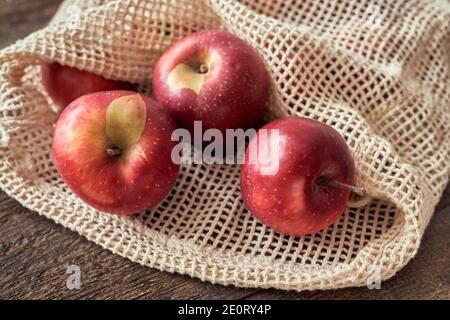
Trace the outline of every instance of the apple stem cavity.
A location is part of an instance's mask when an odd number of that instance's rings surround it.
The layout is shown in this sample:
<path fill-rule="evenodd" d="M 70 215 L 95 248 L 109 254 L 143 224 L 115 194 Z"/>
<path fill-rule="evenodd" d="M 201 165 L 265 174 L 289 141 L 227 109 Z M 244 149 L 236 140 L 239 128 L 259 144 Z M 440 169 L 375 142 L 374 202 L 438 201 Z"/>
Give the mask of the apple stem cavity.
<path fill-rule="evenodd" d="M 121 155 L 122 154 L 122 150 L 120 148 L 116 147 L 111 147 L 106 149 L 106 154 L 109 156 L 113 157 L 117 157 Z"/>
<path fill-rule="evenodd" d="M 208 66 L 206 64 L 202 63 L 199 66 L 199 73 L 204 74 L 206 74 L 208 71 Z"/>
<path fill-rule="evenodd" d="M 354 193 L 362 197 L 365 196 L 366 192 L 365 188 L 348 184 L 334 180 L 322 177 L 319 182 L 320 184 L 338 188 L 346 190 L 349 190 Z"/>

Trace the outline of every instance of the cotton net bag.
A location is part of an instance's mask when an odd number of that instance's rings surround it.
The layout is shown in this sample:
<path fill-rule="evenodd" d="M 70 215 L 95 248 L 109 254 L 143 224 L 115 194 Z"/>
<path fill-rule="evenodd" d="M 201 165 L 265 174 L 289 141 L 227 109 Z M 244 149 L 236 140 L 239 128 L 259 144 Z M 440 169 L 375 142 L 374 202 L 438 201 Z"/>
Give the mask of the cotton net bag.
<path fill-rule="evenodd" d="M 203 1 L 71 0 L 65 1 L 49 25 L 0 52 L 0 186 L 9 195 L 26 207 L 82 235 L 112 252 L 144 265 L 166 271 L 184 274 L 214 283 L 238 286 L 306 290 L 361 286 L 391 277 L 415 255 L 426 227 L 447 182 L 450 171 L 450 6 L 448 1 L 378 1 L 252 0 L 242 1 L 220 0 Z M 152 67 L 165 48 L 181 37 L 194 31 L 213 28 L 225 29 L 244 39 L 259 52 L 271 75 L 271 99 L 267 119 L 289 114 L 310 117 L 331 125 L 345 137 L 355 159 L 357 170 L 357 184 L 366 187 L 368 197 L 352 200 L 341 219 L 326 230 L 306 237 L 291 237 L 276 233 L 257 221 L 245 208 L 239 190 L 240 167 L 236 165 L 184 165 L 172 192 L 156 209 L 125 217 L 101 213 L 85 204 L 70 191 L 56 173 L 50 157 L 52 133 L 56 118 L 55 107 L 41 86 L 39 64 L 43 61 L 56 61 L 111 78 L 139 84 L 142 92 L 149 94 Z"/>

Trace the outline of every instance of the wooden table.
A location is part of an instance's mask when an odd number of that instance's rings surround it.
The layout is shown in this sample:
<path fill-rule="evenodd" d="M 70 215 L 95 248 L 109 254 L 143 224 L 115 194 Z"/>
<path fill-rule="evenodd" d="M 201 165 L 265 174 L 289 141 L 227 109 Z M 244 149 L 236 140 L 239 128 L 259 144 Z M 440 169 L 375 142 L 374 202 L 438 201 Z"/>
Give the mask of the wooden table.
<path fill-rule="evenodd" d="M 450 299 L 450 184 L 446 190 L 427 229 L 419 252 L 415 258 L 393 278 L 381 284 L 381 290 L 370 290 L 366 288 L 353 288 L 330 291 L 320 291 L 296 293 L 278 290 L 244 289 L 209 284 L 189 277 L 144 267 L 111 253 L 88 241 L 82 237 L 23 207 L 0 191 L 0 299 L 22 298 L 41 299 L 214 299 L 343 299 L 347 298 L 360 299 Z M 60 0 L 0 0 L 0 49 L 16 40 L 45 25 L 58 7 Z M 78 265 L 81 271 L 81 288 L 70 290 L 66 287 L 68 265 Z"/>

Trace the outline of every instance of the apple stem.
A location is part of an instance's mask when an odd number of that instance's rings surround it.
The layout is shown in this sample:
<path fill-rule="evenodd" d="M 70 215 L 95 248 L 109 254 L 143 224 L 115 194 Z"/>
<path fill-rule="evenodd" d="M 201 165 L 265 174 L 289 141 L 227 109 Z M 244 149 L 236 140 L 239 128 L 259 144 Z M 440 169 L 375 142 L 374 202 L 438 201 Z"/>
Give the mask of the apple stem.
<path fill-rule="evenodd" d="M 107 148 L 106 151 L 107 155 L 112 156 L 110 157 L 115 157 L 121 155 L 122 151 L 120 148 L 114 147 L 110 147 L 112 148 Z"/>
<path fill-rule="evenodd" d="M 199 72 L 202 74 L 204 74 L 208 72 L 208 67 L 207 65 L 202 63 L 202 64 L 199 65 Z"/>
<path fill-rule="evenodd" d="M 341 182 L 329 179 L 325 179 L 324 178 L 323 183 L 328 185 L 329 186 L 335 187 L 347 190 L 349 190 L 354 193 L 362 197 L 365 196 L 366 192 L 365 188 L 348 184 Z"/>

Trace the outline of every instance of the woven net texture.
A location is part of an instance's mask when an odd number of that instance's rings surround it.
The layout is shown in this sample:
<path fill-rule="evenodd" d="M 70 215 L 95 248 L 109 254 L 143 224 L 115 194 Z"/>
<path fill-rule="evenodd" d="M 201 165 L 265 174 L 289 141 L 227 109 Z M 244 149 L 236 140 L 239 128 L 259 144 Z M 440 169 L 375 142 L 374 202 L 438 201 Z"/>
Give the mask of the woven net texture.
<path fill-rule="evenodd" d="M 242 1 L 222 0 L 147 0 L 72 0 L 64 2 L 49 25 L 0 52 L 0 187 L 24 206 L 80 234 L 114 253 L 146 266 L 188 275 L 215 283 L 248 287 L 271 287 L 301 291 L 365 285 L 375 277 L 382 281 L 392 276 L 417 253 L 423 234 L 448 180 L 450 172 L 450 7 L 449 1 L 420 1 L 410 0 L 384 1 L 246 0 Z M 369 196 L 364 200 L 351 202 L 339 221 L 322 232 L 303 237 L 290 237 L 274 232 L 256 220 L 244 206 L 239 189 L 240 166 L 236 165 L 183 165 L 174 189 L 158 208 L 127 217 L 101 213 L 85 204 L 72 193 L 58 176 L 50 158 L 52 134 L 56 118 L 55 107 L 43 90 L 40 80 L 40 61 L 54 61 L 115 79 L 137 83 L 143 93 L 151 94 L 151 70 L 164 49 L 181 37 L 195 31 L 214 28 L 228 30 L 247 41 L 259 52 L 271 74 L 271 99 L 267 117 L 273 118 L 288 114 L 310 117 L 331 125 L 345 137 L 355 159 L 357 170 L 357 184 L 366 187 Z"/>

